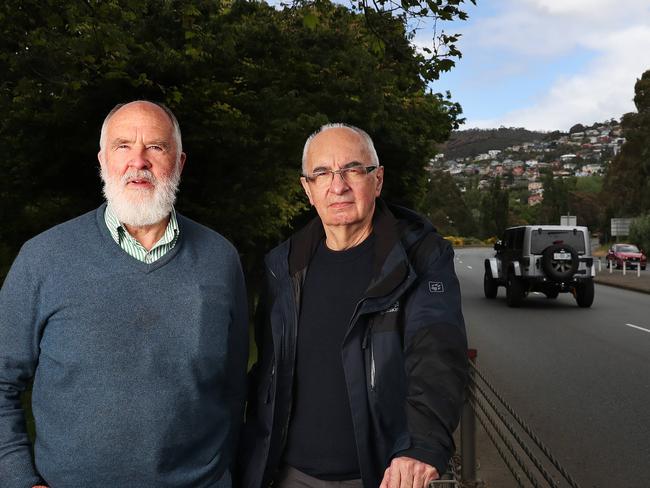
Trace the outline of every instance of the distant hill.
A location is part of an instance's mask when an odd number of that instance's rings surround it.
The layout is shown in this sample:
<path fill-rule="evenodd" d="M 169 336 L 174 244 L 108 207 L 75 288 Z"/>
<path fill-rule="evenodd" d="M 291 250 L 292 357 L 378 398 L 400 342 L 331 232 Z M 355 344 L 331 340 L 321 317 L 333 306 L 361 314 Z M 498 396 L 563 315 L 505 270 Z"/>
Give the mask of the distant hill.
<path fill-rule="evenodd" d="M 523 128 L 502 128 L 496 129 L 473 129 L 457 131 L 452 132 L 449 140 L 444 144 L 439 147 L 440 152 L 445 153 L 445 159 L 453 159 L 474 156 L 485 153 L 489 150 L 494 149 L 502 150 L 510 146 L 521 144 L 525 142 L 534 142 L 557 137 L 558 132 L 553 133 L 530 131 Z"/>

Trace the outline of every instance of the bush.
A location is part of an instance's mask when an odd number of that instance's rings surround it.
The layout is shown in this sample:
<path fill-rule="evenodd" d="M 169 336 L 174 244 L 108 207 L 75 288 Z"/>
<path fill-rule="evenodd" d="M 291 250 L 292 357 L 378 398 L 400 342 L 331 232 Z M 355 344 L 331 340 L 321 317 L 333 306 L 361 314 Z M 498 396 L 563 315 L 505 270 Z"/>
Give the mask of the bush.
<path fill-rule="evenodd" d="M 630 227 L 629 236 L 630 241 L 642 249 L 646 254 L 650 249 L 650 213 L 634 219 Z"/>
<path fill-rule="evenodd" d="M 462 237 L 452 236 L 444 236 L 444 239 L 448 240 L 452 245 L 454 247 L 463 246 L 464 244 L 464 240 Z"/>

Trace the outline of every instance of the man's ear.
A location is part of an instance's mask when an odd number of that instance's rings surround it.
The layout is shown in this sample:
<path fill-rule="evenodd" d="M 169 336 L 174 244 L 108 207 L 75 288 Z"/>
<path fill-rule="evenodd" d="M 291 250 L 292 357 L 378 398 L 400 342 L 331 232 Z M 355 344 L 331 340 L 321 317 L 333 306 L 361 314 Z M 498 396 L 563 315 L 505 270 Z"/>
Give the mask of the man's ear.
<path fill-rule="evenodd" d="M 181 152 L 178 164 L 179 164 L 179 173 L 182 173 L 186 159 L 186 154 L 183 152 Z"/>
<path fill-rule="evenodd" d="M 314 204 L 311 193 L 311 190 L 307 181 L 305 177 L 301 177 L 300 180 L 303 188 L 308 198 L 311 205 L 313 206 Z"/>
<path fill-rule="evenodd" d="M 382 188 L 383 188 L 384 174 L 384 168 L 383 166 L 379 166 L 376 171 L 376 179 L 375 196 L 378 197 L 380 196 Z"/>

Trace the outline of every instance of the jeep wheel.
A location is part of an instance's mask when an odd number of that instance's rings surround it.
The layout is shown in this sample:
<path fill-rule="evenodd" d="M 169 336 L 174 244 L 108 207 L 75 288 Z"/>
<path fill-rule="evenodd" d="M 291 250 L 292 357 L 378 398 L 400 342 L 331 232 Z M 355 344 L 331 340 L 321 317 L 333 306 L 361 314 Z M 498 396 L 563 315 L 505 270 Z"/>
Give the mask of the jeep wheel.
<path fill-rule="evenodd" d="M 579 263 L 579 258 L 577 252 L 570 246 L 561 244 L 557 244 L 547 247 L 542 254 L 542 267 L 548 278 L 557 281 L 562 281 L 571 278 L 577 271 Z"/>
<path fill-rule="evenodd" d="M 519 307 L 521 304 L 525 296 L 524 281 L 512 274 L 510 274 L 507 281 L 506 288 L 506 299 L 508 307 Z"/>
<path fill-rule="evenodd" d="M 591 306 L 594 300 L 594 282 L 590 279 L 584 281 L 580 283 L 575 286 L 575 298 L 577 303 L 579 307 L 583 308 L 587 308 Z"/>
<path fill-rule="evenodd" d="M 497 296 L 498 290 L 498 286 L 495 279 L 490 276 L 486 270 L 484 277 L 484 291 L 485 297 L 489 299 L 493 299 Z"/>

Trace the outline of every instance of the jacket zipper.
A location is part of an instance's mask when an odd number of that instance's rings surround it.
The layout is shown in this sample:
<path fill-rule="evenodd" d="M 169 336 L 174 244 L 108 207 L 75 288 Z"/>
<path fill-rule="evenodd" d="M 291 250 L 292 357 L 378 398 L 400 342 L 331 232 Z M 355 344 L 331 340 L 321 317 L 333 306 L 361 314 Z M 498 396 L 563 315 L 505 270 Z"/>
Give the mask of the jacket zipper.
<path fill-rule="evenodd" d="M 272 389 L 273 391 L 273 385 L 276 368 L 275 360 L 274 360 L 272 365 L 272 369 L 271 374 L 269 385 L 267 392 L 267 396 L 266 401 L 267 405 L 271 400 Z"/>
<path fill-rule="evenodd" d="M 285 355 L 292 356 L 295 352 L 297 337 L 297 327 L 299 316 L 298 312 L 300 299 L 300 287 L 298 284 L 296 277 L 291 277 L 294 295 L 294 330 L 290 337 L 287 337 L 287 347 L 285 350 Z M 288 435 L 288 429 L 291 417 L 293 405 L 293 393 L 289 399 L 289 403 L 284 426 L 281 432 L 281 440 L 282 450 L 285 447 Z M 285 332 L 285 336 L 289 336 L 288 329 Z M 292 370 L 296 366 L 292 365 Z M 293 373 L 291 380 L 293 383 Z M 293 349 L 289 349 L 291 346 Z"/>
<path fill-rule="evenodd" d="M 371 360 L 370 374 L 371 378 L 370 379 L 370 387 L 371 391 L 375 391 L 375 380 L 376 374 L 374 354 L 374 349 L 372 337 L 370 339 L 370 362 Z"/>
<path fill-rule="evenodd" d="M 369 384 L 371 392 L 375 390 L 376 371 L 374 355 L 374 347 L 372 337 L 372 325 L 369 325 L 365 333 L 362 343 L 362 349 L 369 349 L 370 359 L 369 364 L 370 374 L 369 372 L 370 380 Z"/>

